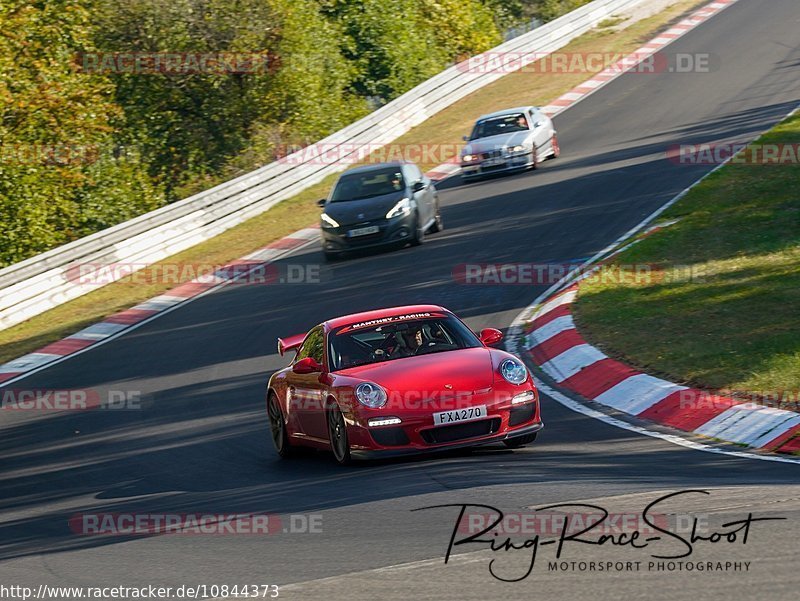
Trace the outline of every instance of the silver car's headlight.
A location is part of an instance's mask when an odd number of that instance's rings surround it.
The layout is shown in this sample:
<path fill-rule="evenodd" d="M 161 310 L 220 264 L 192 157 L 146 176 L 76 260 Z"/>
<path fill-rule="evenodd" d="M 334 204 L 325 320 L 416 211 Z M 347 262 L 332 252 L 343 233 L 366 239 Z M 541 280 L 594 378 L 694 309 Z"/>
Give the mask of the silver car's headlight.
<path fill-rule="evenodd" d="M 386 213 L 386 218 L 389 219 L 399 216 L 405 216 L 411 214 L 411 207 L 410 202 L 408 198 L 403 198 L 391 209 Z"/>
<path fill-rule="evenodd" d="M 331 217 L 325 213 L 322 213 L 321 216 L 322 226 L 335 227 L 339 227 L 339 223 Z"/>
<path fill-rule="evenodd" d="M 509 152 L 517 154 L 517 153 L 521 153 L 528 152 L 531 150 L 529 147 L 522 145 L 518 145 L 509 149 Z"/>
<path fill-rule="evenodd" d="M 370 382 L 365 382 L 358 385 L 355 390 L 355 394 L 357 399 L 361 404 L 371 408 L 379 408 L 385 406 L 387 399 L 387 395 L 385 390 L 377 384 Z"/>
<path fill-rule="evenodd" d="M 466 154 L 462 156 L 462 161 L 465 162 L 471 162 L 478 159 L 478 155 L 468 154 Z"/>
<path fill-rule="evenodd" d="M 528 374 L 526 367 L 519 361 L 514 359 L 504 359 L 500 365 L 500 370 L 501 374 L 506 381 L 515 385 L 519 385 L 523 383 L 527 380 Z"/>

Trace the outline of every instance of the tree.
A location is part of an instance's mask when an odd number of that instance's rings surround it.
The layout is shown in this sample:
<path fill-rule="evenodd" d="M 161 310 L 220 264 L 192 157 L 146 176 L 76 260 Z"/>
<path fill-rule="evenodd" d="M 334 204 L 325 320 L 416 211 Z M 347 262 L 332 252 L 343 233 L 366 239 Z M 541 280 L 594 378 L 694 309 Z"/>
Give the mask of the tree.
<path fill-rule="evenodd" d="M 123 114 L 113 101 L 113 87 L 107 78 L 81 73 L 75 63 L 76 52 L 92 51 L 90 11 L 80 3 L 63 0 L 15 1 L 0 3 L 0 225 L 0 264 L 9 264 L 93 231 L 96 223 L 115 223 L 159 206 L 163 201 L 161 194 L 146 178 L 137 177 L 138 166 L 129 164 L 124 177 L 118 172 L 115 158 L 98 159 L 114 147 L 113 135 L 121 127 Z M 103 198 L 100 206 L 89 198 Z"/>
<path fill-rule="evenodd" d="M 346 36 L 344 43 L 345 56 L 355 65 L 356 73 L 351 87 L 360 96 L 377 98 L 381 103 L 392 99 L 436 74 L 462 56 L 481 52 L 493 46 L 500 38 L 490 10 L 478 0 L 328 0 L 323 0 L 323 11 L 340 24 Z"/>
<path fill-rule="evenodd" d="M 271 160 L 279 145 L 324 136 L 364 113 L 366 105 L 346 91 L 350 70 L 339 50 L 339 31 L 319 14 L 314 2 L 305 0 L 103 0 L 97 32 L 97 44 L 106 52 L 122 52 L 184 55 L 185 68 L 171 73 L 114 72 L 117 102 L 124 108 L 131 131 L 151 161 L 150 175 L 164 182 L 172 198 L 192 191 L 192 181 L 224 173 L 228 164 L 240 165 L 239 155 L 263 161 Z M 231 72 L 192 68 L 187 56 L 213 57 L 221 54 L 268 57 L 257 69 L 235 69 Z M 252 140 L 254 133 L 267 136 L 268 140 Z"/>

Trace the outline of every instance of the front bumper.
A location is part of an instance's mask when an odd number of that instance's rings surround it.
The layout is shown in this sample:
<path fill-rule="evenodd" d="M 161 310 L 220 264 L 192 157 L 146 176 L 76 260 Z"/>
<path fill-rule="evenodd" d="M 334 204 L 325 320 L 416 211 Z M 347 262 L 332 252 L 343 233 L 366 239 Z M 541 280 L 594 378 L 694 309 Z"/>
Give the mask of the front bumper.
<path fill-rule="evenodd" d="M 512 155 L 505 155 L 495 158 L 482 160 L 479 162 L 461 163 L 461 172 L 462 178 L 468 179 L 498 173 L 522 170 L 531 167 L 533 163 L 532 155 L 529 153 L 524 154 Z"/>
<path fill-rule="evenodd" d="M 352 455 L 363 457 L 391 456 L 433 452 L 494 443 L 536 432 L 542 427 L 538 397 L 534 400 L 513 405 L 509 400 L 491 402 L 487 399 L 474 399 L 473 405 L 486 404 L 488 415 L 480 420 L 468 421 L 453 425 L 437 426 L 433 424 L 433 413 L 440 409 L 414 411 L 409 413 L 378 410 L 358 411 L 348 417 L 348 435 Z M 402 420 L 401 424 L 385 426 L 368 426 L 368 418 L 383 417 L 379 412 L 398 417 Z"/>
<path fill-rule="evenodd" d="M 325 227 L 321 228 L 321 236 L 323 248 L 326 252 L 331 253 L 343 252 L 360 249 L 365 249 L 403 243 L 409 241 L 413 238 L 415 223 L 415 218 L 413 213 L 406 216 L 397 217 L 392 219 L 382 219 L 341 226 L 334 228 Z M 359 236 L 349 236 L 348 234 L 351 230 L 373 226 L 378 227 L 378 232 Z"/>
<path fill-rule="evenodd" d="M 374 449 L 351 449 L 351 456 L 357 459 L 376 459 L 415 455 L 426 453 L 437 453 L 485 445 L 535 433 L 544 428 L 543 422 L 538 422 L 525 427 L 516 429 L 489 437 L 476 440 L 466 440 L 455 443 L 420 449 L 405 447 Z"/>

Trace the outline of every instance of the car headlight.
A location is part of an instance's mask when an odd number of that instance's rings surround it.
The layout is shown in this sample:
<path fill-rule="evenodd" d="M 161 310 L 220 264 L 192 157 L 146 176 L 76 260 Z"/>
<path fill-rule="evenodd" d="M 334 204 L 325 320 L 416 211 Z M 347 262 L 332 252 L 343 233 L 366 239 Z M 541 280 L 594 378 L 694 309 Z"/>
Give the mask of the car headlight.
<path fill-rule="evenodd" d="M 478 159 L 478 155 L 466 154 L 462 156 L 462 161 L 465 162 L 470 162 Z"/>
<path fill-rule="evenodd" d="M 389 219 L 399 216 L 405 216 L 410 214 L 411 210 L 411 206 L 410 202 L 408 198 L 403 198 L 391 209 L 386 213 L 386 218 Z"/>
<path fill-rule="evenodd" d="M 331 217 L 325 213 L 321 213 L 321 221 L 324 228 L 326 224 L 329 227 L 339 227 L 339 223 Z"/>
<path fill-rule="evenodd" d="M 508 149 L 512 153 L 519 153 L 528 152 L 530 149 L 527 147 L 522 145 L 518 145 Z"/>
<path fill-rule="evenodd" d="M 523 364 L 519 361 L 514 359 L 504 359 L 500 365 L 500 371 L 505 380 L 512 384 L 519 385 L 523 383 L 527 380 L 528 374 L 527 370 Z"/>
<path fill-rule="evenodd" d="M 386 404 L 387 398 L 385 390 L 377 384 L 369 382 L 365 382 L 358 385 L 355 390 L 356 397 L 361 404 L 371 408 L 378 408 L 382 407 Z"/>

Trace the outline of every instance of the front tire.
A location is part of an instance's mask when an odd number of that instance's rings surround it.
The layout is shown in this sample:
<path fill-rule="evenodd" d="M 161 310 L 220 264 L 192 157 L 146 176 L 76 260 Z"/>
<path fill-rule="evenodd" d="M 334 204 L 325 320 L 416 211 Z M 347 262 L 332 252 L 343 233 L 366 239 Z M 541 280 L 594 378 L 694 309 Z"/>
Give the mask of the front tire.
<path fill-rule="evenodd" d="M 552 152 L 551 159 L 555 159 L 559 158 L 560 154 L 561 154 L 560 147 L 557 136 L 554 132 L 551 140 L 551 144 Z"/>
<path fill-rule="evenodd" d="M 291 458 L 294 454 L 295 449 L 291 446 L 288 438 L 288 434 L 282 412 L 279 406 L 277 398 L 274 393 L 270 393 L 267 404 L 267 410 L 270 423 L 270 430 L 272 441 L 276 451 L 280 458 L 285 459 Z"/>
<path fill-rule="evenodd" d="M 338 405 L 334 404 L 328 410 L 327 415 L 329 439 L 335 460 L 341 465 L 348 465 L 352 462 L 347 432 L 347 430 L 343 415 Z"/>
<path fill-rule="evenodd" d="M 538 433 L 534 431 L 534 433 L 513 438 L 505 440 L 503 442 L 505 446 L 511 449 L 517 449 L 522 447 L 535 441 Z"/>
<path fill-rule="evenodd" d="M 433 225 L 431 227 L 431 233 L 437 233 L 443 231 L 444 227 L 439 206 L 437 202 L 435 217 Z"/>
<path fill-rule="evenodd" d="M 423 244 L 425 235 L 423 224 L 420 221 L 419 214 L 417 214 L 414 229 L 414 233 L 411 242 L 411 246 L 419 246 Z"/>
<path fill-rule="evenodd" d="M 538 152 L 538 148 L 534 145 L 532 151 L 532 163 L 530 169 L 533 170 L 537 170 L 539 166 Z"/>

